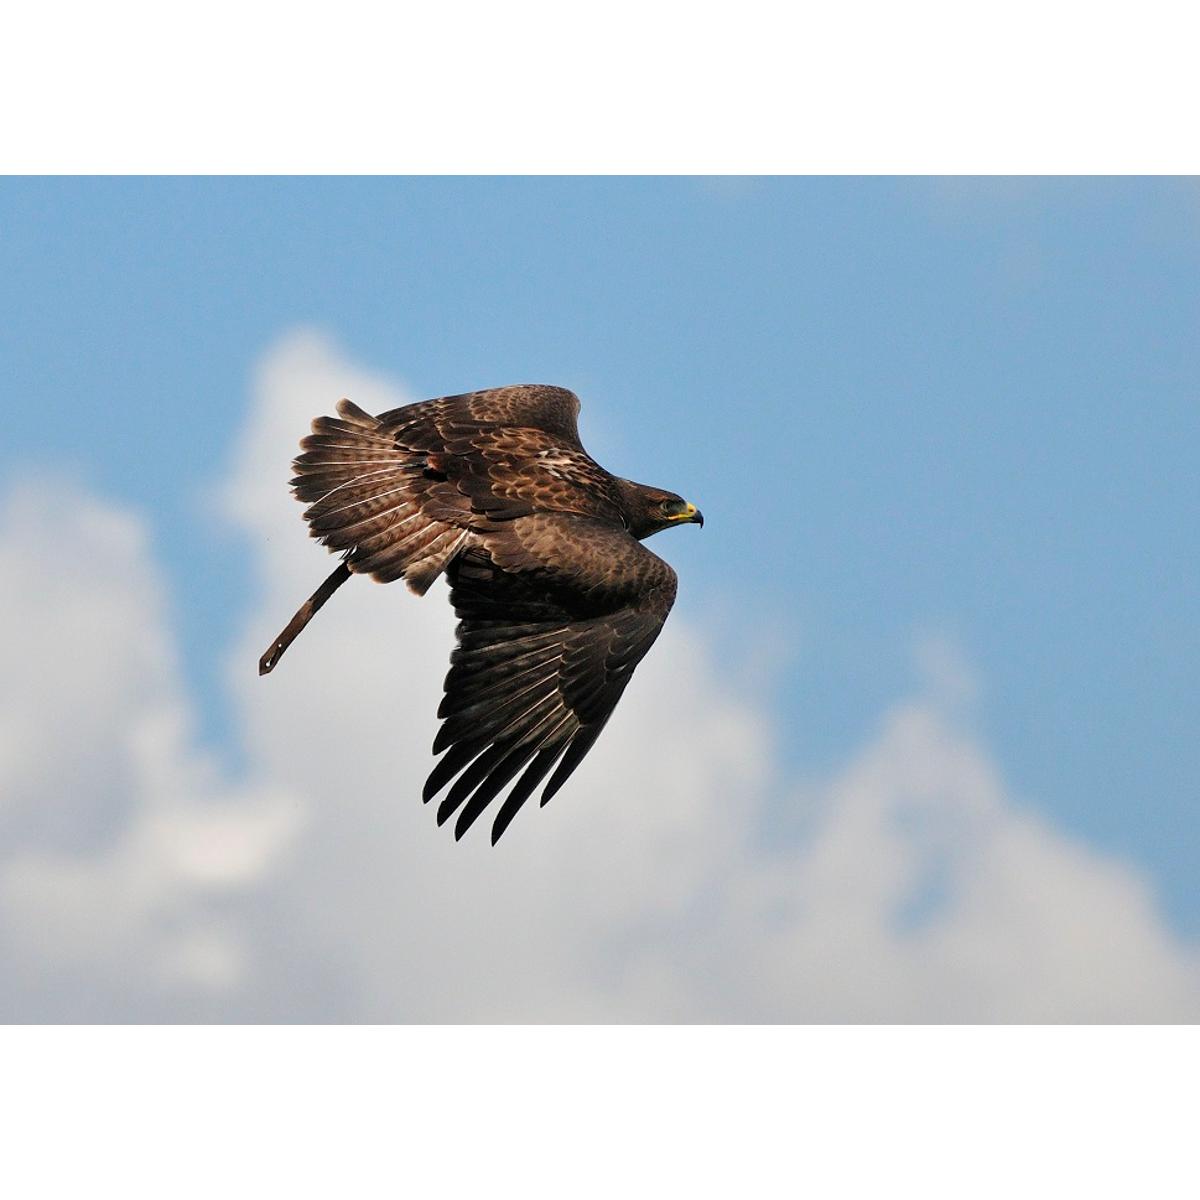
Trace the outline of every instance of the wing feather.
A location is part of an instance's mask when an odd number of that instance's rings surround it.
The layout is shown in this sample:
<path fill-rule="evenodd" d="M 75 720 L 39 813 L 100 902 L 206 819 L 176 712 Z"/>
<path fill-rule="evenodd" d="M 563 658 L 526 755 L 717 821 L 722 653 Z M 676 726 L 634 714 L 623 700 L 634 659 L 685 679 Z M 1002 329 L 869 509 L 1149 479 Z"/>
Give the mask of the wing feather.
<path fill-rule="evenodd" d="M 422 593 L 470 539 L 463 535 L 545 509 L 578 512 L 621 523 L 620 501 L 613 479 L 585 453 L 578 437 L 579 398 L 565 389 L 539 385 L 522 385 L 437 398 L 372 416 L 345 399 L 337 405 L 338 416 L 318 416 L 299 448 L 292 484 L 314 537 L 344 555 L 349 569 L 386 582 L 403 577 L 412 589 Z"/>
<path fill-rule="evenodd" d="M 541 799 L 544 804 L 579 765 L 602 731 L 639 661 L 656 638 L 675 598 L 675 577 L 672 569 L 621 530 L 600 521 L 560 514 L 538 514 L 472 546 L 450 565 L 451 600 L 461 620 L 439 714 L 444 719 L 433 749 L 444 753 L 425 785 L 426 800 L 451 785 L 437 812 L 439 824 L 458 812 L 454 836 L 461 837 L 513 779 L 521 773 L 493 822 L 492 839 L 497 840 L 538 785 L 554 769 Z"/>
<path fill-rule="evenodd" d="M 551 435 L 565 445 L 582 450 L 577 425 L 580 403 L 577 396 L 569 390 L 549 385 L 515 385 L 441 397 L 389 411 L 378 417 L 383 424 L 407 432 L 422 425 L 442 426 L 449 434 L 459 433 L 466 439 L 482 424 L 537 429 Z"/>

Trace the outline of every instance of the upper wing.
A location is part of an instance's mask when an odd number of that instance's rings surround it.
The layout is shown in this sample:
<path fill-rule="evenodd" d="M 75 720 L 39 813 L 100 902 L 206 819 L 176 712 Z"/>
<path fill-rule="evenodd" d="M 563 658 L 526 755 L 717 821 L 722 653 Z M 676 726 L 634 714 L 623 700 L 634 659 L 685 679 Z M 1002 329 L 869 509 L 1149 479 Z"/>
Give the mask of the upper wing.
<path fill-rule="evenodd" d="M 380 414 L 379 421 L 389 429 L 401 430 L 426 423 L 436 426 L 456 426 L 500 425 L 537 429 L 551 435 L 562 445 L 582 450 L 577 425 L 580 401 L 572 391 L 554 386 L 530 384 L 483 390 L 437 398 L 405 406 Z"/>
<path fill-rule="evenodd" d="M 452 602 L 461 620 L 439 715 L 444 719 L 433 752 L 447 751 L 427 780 L 423 798 L 427 801 L 458 776 L 438 811 L 439 825 L 461 808 L 454 834 L 460 836 L 519 771 L 525 770 L 497 813 L 491 837 L 495 843 L 537 785 L 559 763 L 542 794 L 542 805 L 561 787 L 597 739 L 636 667 L 658 635 L 675 599 L 676 575 L 668 565 L 626 533 L 600 521 L 562 514 L 541 514 L 518 521 L 457 558 L 448 569 Z"/>
<path fill-rule="evenodd" d="M 403 577 L 415 591 L 423 592 L 468 541 L 468 533 L 541 510 L 579 512 L 621 524 L 620 500 L 613 480 L 579 446 L 575 419 L 580 404 L 574 394 L 558 387 L 522 386 L 449 397 L 408 405 L 375 418 L 344 399 L 338 406 L 339 417 L 317 417 L 295 463 L 294 493 L 309 506 L 304 514 L 313 535 L 334 550 L 346 552 L 348 568 L 385 582 Z"/>

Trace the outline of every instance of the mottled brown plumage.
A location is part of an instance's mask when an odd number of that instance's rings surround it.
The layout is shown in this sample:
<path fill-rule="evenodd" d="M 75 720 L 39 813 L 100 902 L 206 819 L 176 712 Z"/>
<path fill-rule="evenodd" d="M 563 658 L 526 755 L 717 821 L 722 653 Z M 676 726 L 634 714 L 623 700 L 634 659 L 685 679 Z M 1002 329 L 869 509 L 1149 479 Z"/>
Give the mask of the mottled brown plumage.
<path fill-rule="evenodd" d="M 673 493 L 620 479 L 601 468 L 583 449 L 577 430 L 578 398 L 565 388 L 525 385 L 439 398 L 372 416 L 345 399 L 337 405 L 338 417 L 318 417 L 301 445 L 292 485 L 312 534 L 344 559 L 260 660 L 260 674 L 269 672 L 313 614 L 351 574 L 366 574 L 383 583 L 402 578 L 419 595 L 444 571 L 459 621 L 433 753 L 443 753 L 424 787 L 426 802 L 450 785 L 438 809 L 439 825 L 455 813 L 458 838 L 513 779 L 517 779 L 493 821 L 493 843 L 543 779 L 542 805 L 560 788 L 597 739 L 637 665 L 657 637 L 675 599 L 677 576 L 639 541 L 670 525 L 703 521 L 698 510 Z"/>

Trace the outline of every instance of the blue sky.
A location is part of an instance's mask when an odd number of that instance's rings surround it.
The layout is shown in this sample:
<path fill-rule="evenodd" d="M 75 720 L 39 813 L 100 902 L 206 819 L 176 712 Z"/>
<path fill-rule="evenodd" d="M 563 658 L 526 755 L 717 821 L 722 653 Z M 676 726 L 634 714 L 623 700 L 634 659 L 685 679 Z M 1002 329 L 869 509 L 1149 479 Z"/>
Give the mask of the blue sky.
<path fill-rule="evenodd" d="M 146 514 L 206 741 L 235 772 L 242 754 L 221 679 L 221 658 L 255 598 L 245 541 L 213 512 L 212 489 L 227 468 L 263 353 L 297 327 L 322 331 L 352 362 L 395 378 L 417 397 L 525 380 L 565 384 L 582 395 L 584 443 L 610 470 L 678 490 L 703 508 L 707 526 L 657 539 L 682 576 L 680 611 L 704 626 L 731 661 L 746 651 L 744 628 L 765 657 L 782 763 L 801 777 L 828 771 L 869 735 L 880 711 L 911 687 L 914 648 L 931 637 L 953 646 L 979 683 L 972 719 L 1015 797 L 1072 836 L 1145 872 L 1178 934 L 1199 934 L 1200 726 L 1196 445 L 1200 445 L 1200 190 L 1193 180 L 509 179 L 384 180 L 6 179 L 0 186 L 1 349 L 8 400 L 0 463 L 7 477 L 68 472 L 95 492 Z M 279 445 L 278 461 L 261 464 L 285 489 L 291 445 Z M 769 815 L 784 837 L 791 818 L 781 800 Z"/>

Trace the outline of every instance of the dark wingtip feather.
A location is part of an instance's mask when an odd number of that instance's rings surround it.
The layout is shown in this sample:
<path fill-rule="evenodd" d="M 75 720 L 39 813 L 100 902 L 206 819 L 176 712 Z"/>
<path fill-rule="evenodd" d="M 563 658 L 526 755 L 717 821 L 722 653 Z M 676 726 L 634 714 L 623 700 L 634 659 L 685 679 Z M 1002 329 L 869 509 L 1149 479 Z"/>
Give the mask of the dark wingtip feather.
<path fill-rule="evenodd" d="M 582 728 L 571 742 L 563 758 L 542 793 L 539 804 L 544 807 L 563 785 L 579 765 L 599 736 L 607 720 L 602 720 L 593 725 Z"/>
<path fill-rule="evenodd" d="M 427 778 L 423 788 L 422 795 L 423 803 L 428 803 L 445 787 L 453 773 L 442 770 L 445 760 L 440 760 Z"/>
<path fill-rule="evenodd" d="M 491 803 L 508 782 L 535 753 L 536 745 L 519 745 L 501 759 L 494 767 L 490 767 L 487 776 L 470 797 L 459 816 L 458 826 L 465 832 Z"/>
<path fill-rule="evenodd" d="M 456 754 L 463 756 L 451 770 L 451 774 L 456 773 L 465 762 L 469 763 L 455 781 L 439 809 L 439 824 L 462 805 L 474 791 L 487 777 L 496 763 L 506 752 L 504 745 L 493 744 L 480 755 L 477 748 L 465 743 L 460 743 L 437 765 L 441 767 Z M 441 815 L 445 809 L 445 818 Z"/>
<path fill-rule="evenodd" d="M 545 777 L 566 748 L 567 743 L 560 739 L 554 739 L 537 753 L 503 803 L 495 819 L 490 838 L 494 846 L 538 785 Z"/>
<path fill-rule="evenodd" d="M 484 748 L 487 740 L 476 737 L 465 739 L 455 744 L 435 765 L 427 779 L 423 794 L 426 802 L 435 795 Z M 435 747 L 434 753 L 441 752 Z"/>
<path fill-rule="evenodd" d="M 454 737 L 454 729 L 442 724 L 439 728 L 433 744 L 432 752 L 435 756 L 439 754 L 453 743 Z"/>
<path fill-rule="evenodd" d="M 443 789 L 459 768 L 451 768 L 448 764 L 448 756 L 437 762 L 427 778 L 422 791 L 423 802 L 427 803 Z"/>

